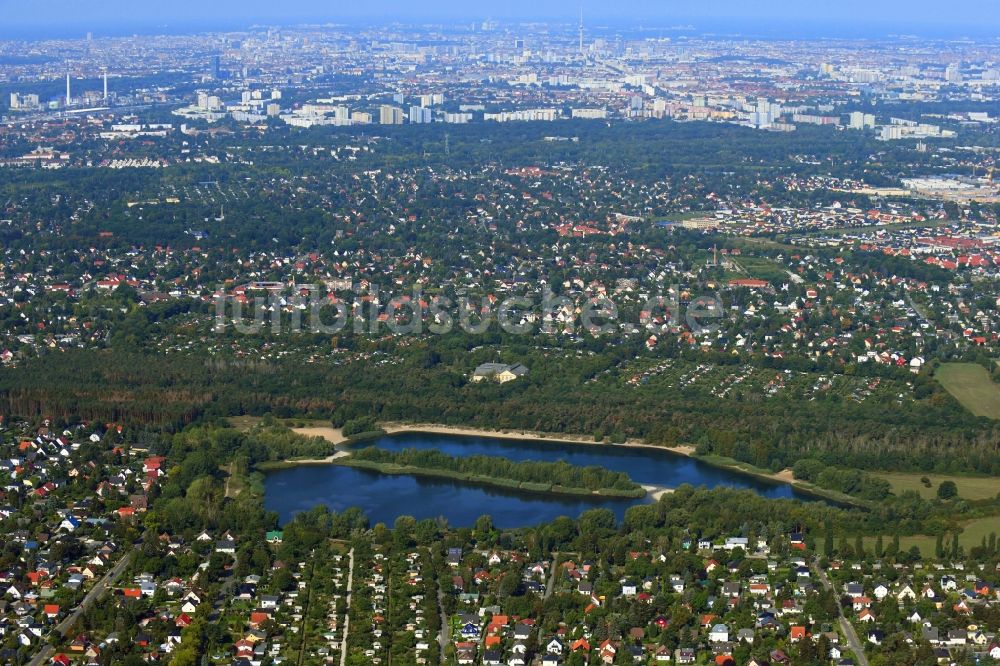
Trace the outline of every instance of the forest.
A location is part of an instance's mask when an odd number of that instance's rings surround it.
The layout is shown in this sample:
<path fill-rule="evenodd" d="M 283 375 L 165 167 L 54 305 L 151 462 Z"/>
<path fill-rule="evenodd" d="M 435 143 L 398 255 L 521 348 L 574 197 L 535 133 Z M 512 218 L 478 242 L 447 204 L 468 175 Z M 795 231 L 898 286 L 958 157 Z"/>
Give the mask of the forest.
<path fill-rule="evenodd" d="M 335 461 L 339 464 L 373 463 L 376 469 L 426 470 L 456 473 L 466 479 L 499 482 L 517 482 L 519 488 L 547 492 L 577 493 L 581 491 L 609 496 L 638 498 L 645 496 L 645 490 L 623 473 L 611 471 L 597 466 L 578 467 L 562 461 L 552 462 L 531 461 L 513 462 L 505 458 L 490 456 L 450 456 L 438 450 L 406 449 L 395 453 L 375 447 L 367 447 L 353 452 L 349 458 Z"/>
<path fill-rule="evenodd" d="M 360 416 L 378 420 L 591 435 L 598 432 L 621 435 L 661 446 L 693 445 L 702 454 L 725 456 L 777 471 L 809 457 L 827 464 L 869 469 L 1000 474 L 1000 425 L 968 414 L 946 393 L 938 391 L 923 400 L 886 409 L 880 404 L 857 404 L 831 400 L 722 400 L 696 393 L 588 382 L 589 378 L 633 353 L 645 355 L 639 348 L 621 345 L 593 357 L 574 358 L 541 352 L 527 341 L 494 333 L 472 336 L 457 334 L 399 347 L 390 340 L 378 343 L 355 341 L 359 349 L 388 350 L 401 357 L 401 363 L 380 365 L 373 371 L 361 371 L 362 365 L 281 364 L 253 359 L 207 359 L 199 355 L 157 356 L 127 348 L 73 352 L 36 358 L 13 370 L 0 371 L 0 412 L 11 418 L 100 419 L 178 428 L 200 419 L 242 415 L 331 419 L 337 427 Z M 506 355 L 533 368 L 529 377 L 512 385 L 468 382 L 468 371 L 490 357 L 483 344 L 508 343 Z M 793 359 L 771 365 L 799 363 Z M 679 360 L 689 352 L 676 351 Z"/>

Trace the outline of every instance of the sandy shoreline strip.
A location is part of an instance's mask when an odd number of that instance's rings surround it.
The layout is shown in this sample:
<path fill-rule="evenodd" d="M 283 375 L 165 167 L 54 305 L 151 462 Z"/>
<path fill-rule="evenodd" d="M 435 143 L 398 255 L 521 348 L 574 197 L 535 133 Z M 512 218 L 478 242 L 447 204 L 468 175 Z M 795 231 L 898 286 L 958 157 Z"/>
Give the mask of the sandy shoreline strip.
<path fill-rule="evenodd" d="M 320 437 L 338 446 L 347 442 L 349 440 L 343 436 L 341 429 L 330 427 L 301 427 L 299 428 L 292 428 L 293 432 L 309 437 Z M 342 451 L 340 453 L 347 453 Z"/>
<path fill-rule="evenodd" d="M 664 451 L 697 459 L 695 447 L 687 445 L 668 447 L 648 444 L 632 439 L 622 443 L 595 442 L 590 436 L 558 433 L 546 433 L 513 429 L 504 430 L 434 424 L 385 422 L 379 425 L 388 434 L 420 433 L 493 438 L 515 440 L 528 440 L 579 445 L 600 445 Z M 705 464 L 714 465 L 741 474 L 789 485 L 803 492 L 835 501 L 850 503 L 851 498 L 832 497 L 821 490 L 796 481 L 790 468 L 776 472 L 750 471 L 738 465 L 702 460 Z M 291 428 L 296 433 L 312 437 L 321 437 L 337 446 L 343 445 L 353 440 L 343 436 L 341 429 L 328 426 Z M 341 449 L 328 458 L 315 460 L 289 460 L 288 464 L 327 464 L 338 458 L 349 455 L 348 451 Z M 675 489 L 651 485 L 643 486 L 655 501 Z"/>
<path fill-rule="evenodd" d="M 503 439 L 527 441 L 542 441 L 582 445 L 607 444 L 580 436 L 522 431 L 484 429 L 467 427 L 445 426 L 434 424 L 406 424 L 389 423 L 381 425 L 387 434 L 418 433 L 488 437 Z M 306 436 L 323 438 L 337 446 L 345 444 L 351 440 L 343 436 L 342 429 L 324 426 L 291 428 L 294 432 Z M 690 456 L 694 454 L 694 446 L 663 447 L 646 444 L 635 440 L 631 440 L 624 443 L 612 445 L 634 448 L 641 448 L 671 451 L 682 456 Z M 347 450 L 338 450 L 335 454 L 323 459 L 289 461 L 299 464 L 327 464 L 341 457 L 349 455 Z M 664 495 L 673 492 L 675 489 L 656 485 L 642 485 L 655 502 Z"/>
<path fill-rule="evenodd" d="M 526 432 L 496 431 L 479 429 L 433 425 L 412 425 L 391 424 L 383 426 L 388 434 L 415 432 L 468 436 L 486 436 L 518 440 L 546 441 L 577 444 L 593 444 L 597 442 L 570 436 L 540 436 L 534 433 Z M 339 446 L 349 441 L 339 429 L 331 427 L 304 427 L 291 429 L 296 433 L 312 437 L 321 437 Z M 642 487 L 653 501 L 659 501 L 664 495 L 674 492 L 675 489 L 657 485 L 643 484 Z M 328 464 L 339 458 L 351 455 L 345 450 L 338 450 L 331 456 L 321 459 L 293 461 L 297 464 Z M 658 447 L 637 442 L 615 445 L 659 449 L 666 447 Z M 682 447 L 684 451 L 668 449 L 684 455 L 692 455 L 693 447 Z"/>
<path fill-rule="evenodd" d="M 386 423 L 381 425 L 387 434 L 422 433 L 477 437 L 488 437 L 500 439 L 537 441 L 576 444 L 650 449 L 671 452 L 688 457 L 694 456 L 695 450 L 693 446 L 681 445 L 670 447 L 652 445 L 636 440 L 628 440 L 624 443 L 614 444 L 607 442 L 597 442 L 585 436 L 536 432 L 519 430 L 502 430 L 455 426 L 445 426 L 437 424 L 412 424 Z M 311 437 L 321 437 L 336 445 L 343 445 L 351 440 L 343 436 L 342 429 L 324 426 L 291 428 L 294 432 Z"/>
<path fill-rule="evenodd" d="M 668 447 L 647 444 L 634 439 L 618 444 L 611 444 L 607 442 L 595 442 L 592 438 L 581 435 L 546 433 L 521 430 L 503 430 L 433 424 L 391 423 L 380 424 L 387 434 L 421 433 L 478 437 L 487 437 L 512 440 L 549 442 L 582 445 L 600 445 L 666 451 L 687 457 L 695 457 L 695 447 L 687 445 Z M 341 429 L 326 426 L 292 428 L 296 433 L 312 437 L 321 437 L 338 446 L 348 443 L 350 439 L 343 436 Z M 734 466 L 724 466 L 738 473 L 772 479 L 778 482 L 798 486 L 790 469 L 768 474 L 751 473 Z M 661 486 L 650 486 L 646 489 L 657 500 L 672 489 Z M 331 461 L 349 453 L 341 450 L 325 460 L 292 461 L 297 463 L 310 464 L 318 464 Z"/>
<path fill-rule="evenodd" d="M 642 485 L 642 488 L 646 490 L 648 495 L 655 501 L 659 501 L 664 496 L 673 492 L 676 489 L 653 485 Z"/>
<path fill-rule="evenodd" d="M 504 430 L 440 425 L 434 424 L 401 424 L 389 423 L 382 426 L 388 434 L 415 432 L 465 436 L 491 437 L 500 439 L 544 441 L 562 443 L 614 446 L 618 447 L 641 448 L 670 451 L 685 456 L 692 456 L 696 449 L 691 446 L 664 447 L 646 444 L 638 440 L 628 440 L 624 443 L 614 444 L 607 442 L 595 442 L 592 437 L 555 433 L 547 433 L 517 430 Z"/>
<path fill-rule="evenodd" d="M 563 443 L 651 449 L 670 452 L 689 457 L 695 453 L 695 447 L 682 445 L 672 447 L 666 447 L 647 444 L 637 440 L 629 440 L 623 443 L 596 442 L 590 437 L 516 430 L 502 430 L 429 424 L 409 424 L 387 423 L 381 425 L 387 434 L 422 433 L 479 437 L 488 437 L 500 439 L 537 441 Z M 292 428 L 296 433 L 312 437 L 321 437 L 336 445 L 341 445 L 350 441 L 339 428 L 321 426 Z"/>

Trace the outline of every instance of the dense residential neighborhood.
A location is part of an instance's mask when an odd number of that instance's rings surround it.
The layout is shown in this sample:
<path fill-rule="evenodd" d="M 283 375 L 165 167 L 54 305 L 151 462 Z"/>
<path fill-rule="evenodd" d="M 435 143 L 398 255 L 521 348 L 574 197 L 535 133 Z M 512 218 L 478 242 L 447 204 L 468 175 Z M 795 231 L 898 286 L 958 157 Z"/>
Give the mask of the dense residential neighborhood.
<path fill-rule="evenodd" d="M 767 523 L 749 524 L 745 532 L 718 532 L 708 524 L 669 528 L 651 541 L 647 529 L 616 537 L 613 519 L 596 509 L 573 521 L 562 518 L 538 533 L 496 529 L 485 515 L 471 529 L 443 530 L 436 522 L 399 518 L 390 533 L 382 524 L 369 531 L 357 516 L 333 517 L 312 511 L 282 529 L 251 531 L 195 526 L 219 524 L 209 511 L 181 532 L 168 531 L 170 503 L 164 480 L 184 472 L 169 455 L 155 455 L 135 444 L 124 424 L 92 424 L 59 430 L 49 425 L 30 432 L 20 425 L 4 430 L 4 500 L 2 527 L 8 536 L 2 575 L 4 662 L 17 663 L 35 654 L 54 664 L 116 664 L 136 656 L 148 663 L 184 663 L 191 644 L 212 636 L 211 663 L 239 665 L 273 663 L 557 664 L 598 663 L 797 663 L 868 664 L 898 653 L 902 644 L 922 663 L 956 663 L 999 658 L 1000 569 L 995 532 L 974 559 L 954 550 L 936 559 L 901 550 L 897 543 L 851 546 L 845 539 L 835 548 L 832 533 L 767 530 Z M 134 625 L 120 625 L 122 614 L 135 618 Z M 543 546 L 552 539 L 565 539 L 565 546 Z"/>

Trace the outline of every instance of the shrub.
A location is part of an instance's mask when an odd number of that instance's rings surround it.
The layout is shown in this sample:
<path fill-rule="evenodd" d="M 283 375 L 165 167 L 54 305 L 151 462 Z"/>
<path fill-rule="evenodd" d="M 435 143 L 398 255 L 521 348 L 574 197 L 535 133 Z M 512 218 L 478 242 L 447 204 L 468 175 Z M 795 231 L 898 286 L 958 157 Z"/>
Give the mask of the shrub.
<path fill-rule="evenodd" d="M 938 486 L 937 495 L 939 499 L 949 500 L 955 498 L 958 494 L 957 485 L 952 481 L 944 481 Z"/>
<path fill-rule="evenodd" d="M 342 433 L 345 437 L 349 437 L 363 433 L 376 431 L 378 428 L 376 420 L 372 417 L 360 417 L 352 419 L 348 419 L 344 424 L 342 428 Z"/>

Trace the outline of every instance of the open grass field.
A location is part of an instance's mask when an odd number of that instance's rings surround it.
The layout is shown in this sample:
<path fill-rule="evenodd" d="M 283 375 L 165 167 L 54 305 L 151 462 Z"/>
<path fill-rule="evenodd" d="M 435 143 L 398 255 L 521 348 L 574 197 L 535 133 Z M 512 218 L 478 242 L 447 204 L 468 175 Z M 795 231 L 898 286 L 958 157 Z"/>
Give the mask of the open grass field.
<path fill-rule="evenodd" d="M 935 373 L 935 378 L 967 409 L 977 416 L 984 416 L 994 419 L 1000 419 L 1000 386 L 993 382 L 985 368 L 977 364 L 965 363 L 948 363 L 942 365 Z"/>
<path fill-rule="evenodd" d="M 964 530 L 959 537 L 959 542 L 966 551 L 975 546 L 980 545 L 984 536 L 988 538 L 990 533 L 994 532 L 1000 535 L 1000 516 L 992 516 L 984 518 L 976 519 L 963 523 Z M 913 536 L 901 536 L 900 541 L 900 548 L 907 551 L 914 546 L 918 547 L 923 558 L 933 558 L 935 555 L 936 537 L 925 535 L 917 535 Z M 866 549 L 870 550 L 874 549 L 876 540 L 874 537 L 866 537 L 864 541 Z M 884 543 L 887 547 L 892 537 L 884 536 Z M 951 539 L 949 535 L 945 540 L 945 546 L 950 547 Z"/>
<path fill-rule="evenodd" d="M 741 266 L 748 275 L 752 277 L 769 281 L 787 279 L 787 274 L 784 268 L 767 258 L 762 257 L 744 256 L 732 260 Z"/>
<path fill-rule="evenodd" d="M 917 491 L 923 499 L 935 499 L 938 487 L 943 481 L 950 480 L 956 484 L 960 498 L 970 500 L 995 499 L 1000 491 L 1000 478 L 996 477 L 961 476 L 936 474 L 932 473 L 894 473 L 887 472 L 876 475 L 885 479 L 891 484 L 893 493 L 899 495 L 906 491 Z M 925 486 L 921 481 L 924 476 L 930 481 L 930 487 Z"/>
<path fill-rule="evenodd" d="M 989 537 L 990 532 L 995 532 L 1000 536 L 1000 516 L 993 516 L 989 517 L 973 520 L 965 524 L 965 530 L 959 539 L 967 547 L 979 544 L 984 536 Z"/>

